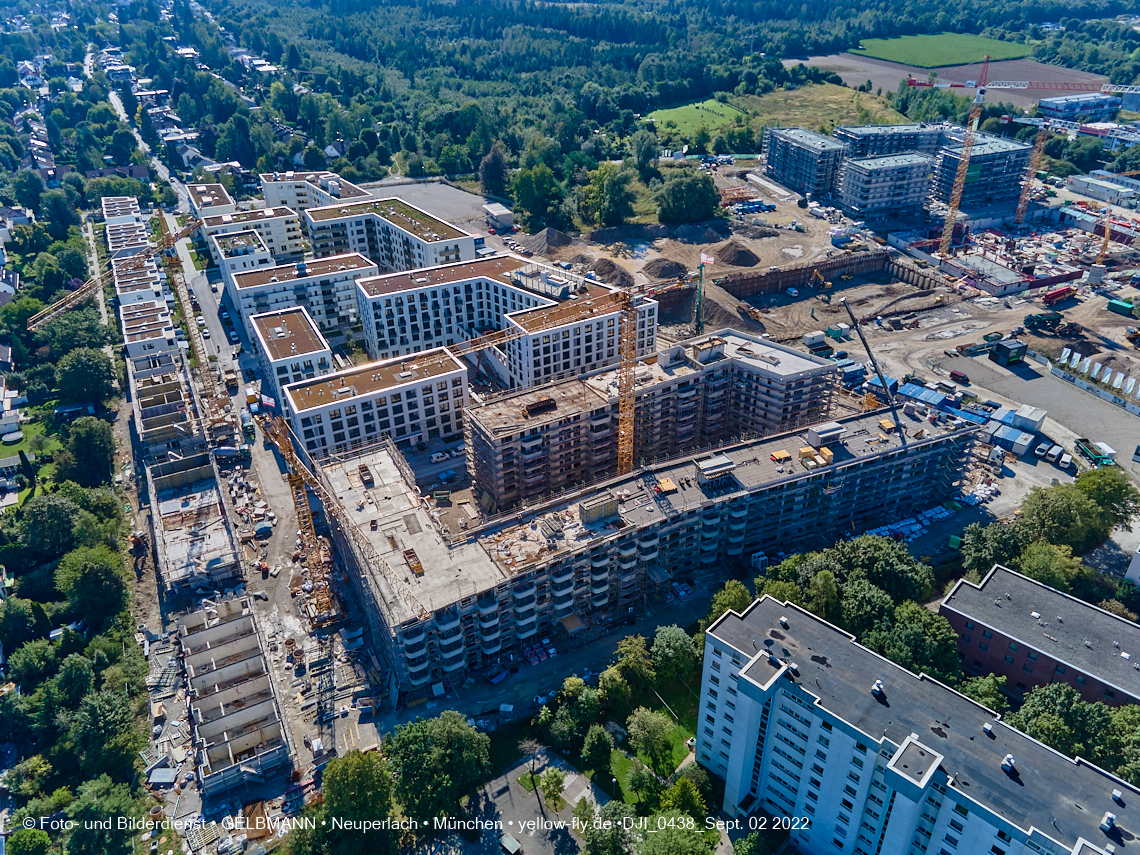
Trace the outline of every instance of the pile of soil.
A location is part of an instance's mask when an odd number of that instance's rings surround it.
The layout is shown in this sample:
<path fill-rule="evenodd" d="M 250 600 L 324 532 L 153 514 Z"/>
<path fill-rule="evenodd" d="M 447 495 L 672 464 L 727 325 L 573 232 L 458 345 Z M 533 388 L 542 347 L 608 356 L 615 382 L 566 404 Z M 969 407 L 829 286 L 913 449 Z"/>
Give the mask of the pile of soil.
<path fill-rule="evenodd" d="M 606 228 L 593 231 L 587 235 L 587 239 L 592 242 L 606 244 L 630 240 L 653 240 L 670 236 L 672 232 L 670 228 L 661 224 L 632 224 L 625 226 Z"/>
<path fill-rule="evenodd" d="M 675 279 L 685 275 L 687 271 L 685 266 L 679 262 L 664 258 L 658 258 L 648 263 L 642 268 L 642 272 L 647 276 L 657 279 Z"/>
<path fill-rule="evenodd" d="M 774 237 L 778 237 L 780 233 L 777 229 L 767 227 L 743 224 L 733 224 L 731 228 L 733 233 L 750 239 L 761 239 Z"/>
<path fill-rule="evenodd" d="M 712 243 L 721 239 L 722 235 L 710 228 L 704 224 L 682 226 L 674 231 L 674 237 L 679 240 L 694 243 Z"/>
<path fill-rule="evenodd" d="M 549 227 L 536 234 L 523 238 L 519 242 L 534 254 L 547 255 L 550 249 L 568 245 L 572 242 L 572 238 L 568 235 L 557 230 Z"/>
<path fill-rule="evenodd" d="M 619 287 L 626 288 L 631 287 L 634 283 L 632 275 L 607 258 L 602 258 L 593 263 L 590 269 L 602 282 Z"/>
<path fill-rule="evenodd" d="M 592 257 L 581 253 L 578 253 L 565 260 L 572 264 L 588 264 L 592 263 L 593 259 Z"/>
<path fill-rule="evenodd" d="M 717 262 L 727 265 L 739 267 L 751 267 L 756 265 L 759 261 L 758 257 L 745 247 L 735 241 L 731 240 L 712 250 Z"/>

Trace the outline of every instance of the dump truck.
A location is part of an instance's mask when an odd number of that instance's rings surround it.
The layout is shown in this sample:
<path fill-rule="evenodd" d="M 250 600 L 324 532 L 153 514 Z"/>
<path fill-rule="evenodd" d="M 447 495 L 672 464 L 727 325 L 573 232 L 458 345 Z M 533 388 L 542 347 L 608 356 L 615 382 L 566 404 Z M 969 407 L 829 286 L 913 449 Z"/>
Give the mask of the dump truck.
<path fill-rule="evenodd" d="M 225 385 L 231 393 L 237 392 L 239 388 L 239 379 L 235 370 L 231 368 L 223 371 L 222 378 Z"/>
<path fill-rule="evenodd" d="M 1078 438 L 1075 444 L 1075 451 L 1097 468 L 1115 465 L 1115 452 L 1106 446 L 1102 450 L 1103 443 L 1095 443 L 1087 438 Z"/>
<path fill-rule="evenodd" d="M 1050 328 L 1056 327 L 1064 318 L 1063 314 L 1058 312 L 1048 312 L 1046 313 L 1030 314 L 1025 316 L 1023 323 L 1025 327 L 1029 329 Z"/>

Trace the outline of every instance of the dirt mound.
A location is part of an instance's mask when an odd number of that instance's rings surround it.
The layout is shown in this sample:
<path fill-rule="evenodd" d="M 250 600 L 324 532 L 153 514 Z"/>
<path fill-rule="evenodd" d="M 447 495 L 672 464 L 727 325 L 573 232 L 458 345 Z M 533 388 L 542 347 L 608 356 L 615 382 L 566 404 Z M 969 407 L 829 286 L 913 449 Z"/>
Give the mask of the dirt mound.
<path fill-rule="evenodd" d="M 664 258 L 659 258 L 651 261 L 642 268 L 642 273 L 650 277 L 657 279 L 674 279 L 683 276 L 687 271 L 685 266 L 679 262 Z"/>
<path fill-rule="evenodd" d="M 778 237 L 780 234 L 779 230 L 773 228 L 767 227 L 743 224 L 733 224 L 731 227 L 733 233 L 749 239 L 760 239 Z"/>
<path fill-rule="evenodd" d="M 569 245 L 573 241 L 570 236 L 555 229 L 548 227 L 536 234 L 523 238 L 519 242 L 533 253 L 545 255 L 553 248 Z"/>
<path fill-rule="evenodd" d="M 727 265 L 741 267 L 751 267 L 756 265 L 760 260 L 748 249 L 735 241 L 731 240 L 713 249 L 713 254 L 717 262 Z"/>
<path fill-rule="evenodd" d="M 672 232 L 669 227 L 659 224 L 633 224 L 624 226 L 607 228 L 596 230 L 586 235 L 589 241 L 598 243 L 607 244 L 629 240 L 653 240 L 670 236 Z"/>
<path fill-rule="evenodd" d="M 598 277 L 602 281 L 608 284 L 624 288 L 631 287 L 634 283 L 632 275 L 608 258 L 603 258 L 596 261 L 590 268 Z"/>
<path fill-rule="evenodd" d="M 592 257 L 582 253 L 578 253 L 565 260 L 572 264 L 588 264 L 592 263 L 593 259 Z"/>
<path fill-rule="evenodd" d="M 683 226 L 674 231 L 674 236 L 679 240 L 694 243 L 712 243 L 721 239 L 722 235 L 715 231 L 706 224 L 691 225 Z"/>

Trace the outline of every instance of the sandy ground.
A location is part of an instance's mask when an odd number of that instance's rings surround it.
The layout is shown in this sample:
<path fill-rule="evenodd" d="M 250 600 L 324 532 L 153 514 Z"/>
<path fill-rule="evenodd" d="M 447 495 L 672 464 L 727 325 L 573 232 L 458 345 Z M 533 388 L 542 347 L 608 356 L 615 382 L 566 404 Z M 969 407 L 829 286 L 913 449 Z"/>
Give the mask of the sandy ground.
<path fill-rule="evenodd" d="M 846 53 L 804 57 L 784 60 L 784 65 L 795 65 L 801 62 L 835 72 L 850 86 L 860 86 L 870 79 L 873 89 L 882 88 L 884 93 L 893 92 L 908 75 L 925 81 L 933 70 Z M 1090 93 L 1099 91 L 1101 84 L 1109 82 L 1107 77 L 1027 60 L 1007 60 L 990 63 L 988 77 L 990 81 L 1021 81 L 1088 85 Z M 1021 107 L 1034 107 L 1039 99 L 1069 93 L 1056 89 L 1035 89 L 1031 90 L 989 90 L 986 100 L 1012 103 Z M 981 69 L 980 56 L 978 63 L 935 69 L 939 81 L 961 83 L 978 78 Z"/>

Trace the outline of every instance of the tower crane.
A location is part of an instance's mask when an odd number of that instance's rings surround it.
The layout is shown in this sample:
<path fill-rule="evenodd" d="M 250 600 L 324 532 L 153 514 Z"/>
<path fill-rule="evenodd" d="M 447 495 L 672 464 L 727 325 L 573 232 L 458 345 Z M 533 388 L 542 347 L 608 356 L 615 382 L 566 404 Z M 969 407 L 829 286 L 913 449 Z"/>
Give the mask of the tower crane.
<path fill-rule="evenodd" d="M 1024 90 L 1045 89 L 1059 91 L 1094 91 L 1095 88 L 1081 84 L 1009 80 L 987 81 L 990 56 L 985 56 L 978 80 L 959 83 L 932 80 L 924 81 L 911 77 L 907 77 L 906 84 L 910 86 L 950 89 L 976 89 L 977 93 L 966 127 L 961 156 L 950 196 L 946 222 L 939 246 L 939 253 L 946 258 L 951 247 L 954 227 L 968 173 L 970 156 L 973 148 L 986 90 Z M 1045 124 L 1054 129 L 1082 127 L 1074 123 L 1038 119 L 1030 120 L 1013 119 L 1042 126 L 1036 140 L 1027 176 L 1020 195 L 1015 221 L 1019 223 L 1023 220 L 1028 201 L 1029 187 L 1049 134 Z M 1107 94 L 1140 92 L 1140 87 L 1102 84 L 1097 91 Z"/>

